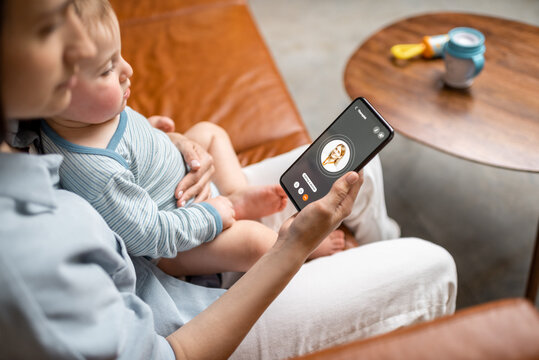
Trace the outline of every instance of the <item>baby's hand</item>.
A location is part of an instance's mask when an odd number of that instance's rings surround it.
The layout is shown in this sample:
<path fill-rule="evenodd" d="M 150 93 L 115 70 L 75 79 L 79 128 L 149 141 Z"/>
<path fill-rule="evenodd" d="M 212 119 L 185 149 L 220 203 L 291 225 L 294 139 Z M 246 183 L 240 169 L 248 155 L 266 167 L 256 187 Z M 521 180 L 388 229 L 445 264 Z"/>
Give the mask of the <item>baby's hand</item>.
<path fill-rule="evenodd" d="M 223 224 L 223 230 L 228 228 L 234 223 L 235 219 L 235 214 L 232 202 L 228 198 L 221 196 L 217 196 L 219 197 L 212 198 L 205 201 L 211 205 L 217 210 L 221 217 Z"/>

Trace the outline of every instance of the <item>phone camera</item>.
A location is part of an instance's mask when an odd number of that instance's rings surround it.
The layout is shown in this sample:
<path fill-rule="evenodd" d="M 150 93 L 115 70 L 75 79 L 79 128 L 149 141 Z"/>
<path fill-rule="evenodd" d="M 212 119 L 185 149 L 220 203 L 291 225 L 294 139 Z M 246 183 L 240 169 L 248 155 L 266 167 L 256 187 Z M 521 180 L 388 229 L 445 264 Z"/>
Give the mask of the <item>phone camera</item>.
<path fill-rule="evenodd" d="M 385 135 L 383 132 L 379 132 L 377 136 L 378 136 L 379 139 L 383 139 Z"/>
<path fill-rule="evenodd" d="M 378 134 L 380 132 L 380 128 L 377 126 L 376 125 L 373 129 L 373 133 L 376 134 Z"/>

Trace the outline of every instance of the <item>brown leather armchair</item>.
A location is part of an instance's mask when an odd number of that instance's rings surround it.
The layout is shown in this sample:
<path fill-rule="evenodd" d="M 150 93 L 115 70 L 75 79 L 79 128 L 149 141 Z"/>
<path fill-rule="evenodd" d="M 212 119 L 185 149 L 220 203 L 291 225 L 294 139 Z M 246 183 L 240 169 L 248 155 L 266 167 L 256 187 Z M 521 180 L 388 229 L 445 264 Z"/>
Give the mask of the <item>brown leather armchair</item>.
<path fill-rule="evenodd" d="M 264 42 L 257 29 L 245 0 L 143 0 L 135 1 L 111 0 L 121 22 L 123 55 L 134 69 L 129 105 L 146 116 L 159 114 L 169 116 L 175 120 L 177 131 L 183 132 L 198 121 L 209 121 L 221 125 L 229 134 L 242 164 L 247 165 L 287 151 L 310 141 L 307 131 Z M 470 359 L 539 359 L 539 315 L 534 307 L 523 300 L 511 300 L 493 303 L 466 310 L 446 318 L 400 330 L 381 336 L 337 347 L 303 357 L 303 359 Z"/>
<path fill-rule="evenodd" d="M 239 0 L 159 0 L 125 1 L 112 1 L 121 23 L 123 56 L 134 68 L 129 105 L 146 116 L 159 114 L 168 116 L 175 120 L 177 131 L 182 132 L 197 122 L 206 121 L 217 123 L 228 132 L 243 166 L 287 151 L 310 141 L 307 131 L 264 42 L 258 31 L 245 1 Z"/>

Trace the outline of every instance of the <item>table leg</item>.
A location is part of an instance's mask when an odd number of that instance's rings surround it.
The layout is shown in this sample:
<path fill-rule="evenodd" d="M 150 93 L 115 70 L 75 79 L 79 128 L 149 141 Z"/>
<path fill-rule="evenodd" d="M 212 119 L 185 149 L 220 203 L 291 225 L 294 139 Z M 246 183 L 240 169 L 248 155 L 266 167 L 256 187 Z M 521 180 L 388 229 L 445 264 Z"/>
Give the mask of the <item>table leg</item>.
<path fill-rule="evenodd" d="M 535 304 L 537 293 L 539 286 L 539 221 L 538 226 L 531 263 L 529 276 L 527 286 L 526 293 L 526 297 L 532 301 Z"/>

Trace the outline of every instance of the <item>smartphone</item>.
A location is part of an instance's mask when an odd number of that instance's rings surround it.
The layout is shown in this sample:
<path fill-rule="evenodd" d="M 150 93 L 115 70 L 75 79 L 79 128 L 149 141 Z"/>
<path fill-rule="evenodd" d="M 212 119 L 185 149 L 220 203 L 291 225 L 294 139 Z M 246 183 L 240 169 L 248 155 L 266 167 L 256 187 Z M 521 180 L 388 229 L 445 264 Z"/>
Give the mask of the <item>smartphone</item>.
<path fill-rule="evenodd" d="M 394 130 L 365 98 L 361 97 L 354 100 L 284 173 L 279 180 L 281 185 L 298 211 L 302 209 L 310 203 L 319 199 L 326 195 L 335 181 L 348 171 L 358 171 L 362 168 L 393 138 Z"/>

